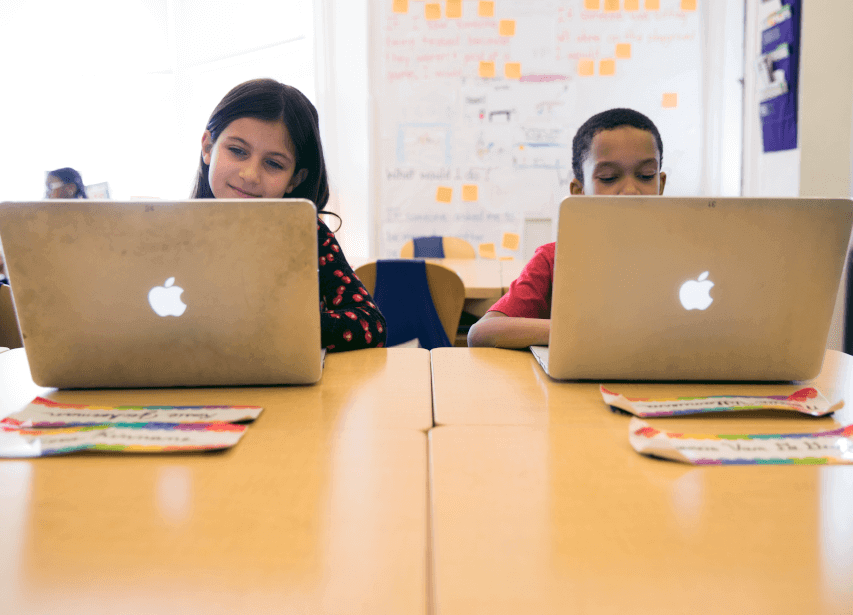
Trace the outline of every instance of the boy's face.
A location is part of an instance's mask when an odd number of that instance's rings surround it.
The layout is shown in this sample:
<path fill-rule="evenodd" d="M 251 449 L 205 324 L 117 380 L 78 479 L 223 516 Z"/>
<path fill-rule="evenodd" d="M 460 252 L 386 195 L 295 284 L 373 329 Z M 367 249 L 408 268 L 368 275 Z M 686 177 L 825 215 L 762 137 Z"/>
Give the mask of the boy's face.
<path fill-rule="evenodd" d="M 659 195 L 663 193 L 666 176 L 659 168 L 659 154 L 654 137 L 650 132 L 626 125 L 610 130 L 602 130 L 595 135 L 592 141 L 589 153 L 583 163 L 583 186 L 574 178 L 570 185 L 572 195 Z"/>

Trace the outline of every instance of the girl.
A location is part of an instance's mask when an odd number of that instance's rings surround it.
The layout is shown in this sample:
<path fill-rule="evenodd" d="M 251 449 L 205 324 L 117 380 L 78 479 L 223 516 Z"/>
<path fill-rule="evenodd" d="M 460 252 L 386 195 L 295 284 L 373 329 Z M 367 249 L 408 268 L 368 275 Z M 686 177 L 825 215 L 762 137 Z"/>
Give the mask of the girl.
<path fill-rule="evenodd" d="M 82 178 L 79 172 L 74 169 L 69 167 L 57 169 L 49 172 L 46 178 L 46 198 L 56 199 L 63 198 L 88 198 Z"/>
<path fill-rule="evenodd" d="M 192 198 L 304 198 L 312 201 L 320 213 L 329 200 L 328 182 L 319 134 L 318 113 L 310 101 L 296 89 L 271 79 L 257 79 L 240 84 L 228 92 L 212 113 L 203 136 L 200 162 Z M 322 344 L 329 352 L 383 346 L 386 338 L 386 321 L 347 262 L 335 237 L 323 221 L 318 218 L 318 247 Z"/>

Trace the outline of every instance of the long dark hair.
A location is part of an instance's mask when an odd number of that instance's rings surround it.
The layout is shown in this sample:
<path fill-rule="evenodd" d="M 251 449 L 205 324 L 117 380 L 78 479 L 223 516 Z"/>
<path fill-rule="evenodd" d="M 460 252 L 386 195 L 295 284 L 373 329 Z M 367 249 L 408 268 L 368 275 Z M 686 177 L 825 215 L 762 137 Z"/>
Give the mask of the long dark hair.
<path fill-rule="evenodd" d="M 288 198 L 304 198 L 312 201 L 319 212 L 324 209 L 329 199 L 329 191 L 327 175 L 320 137 L 318 113 L 313 104 L 297 89 L 272 79 L 255 79 L 240 84 L 227 93 L 213 111 L 206 127 L 214 143 L 231 122 L 246 117 L 267 121 L 282 121 L 291 137 L 295 151 L 295 171 L 303 168 L 308 171 L 307 177 L 288 194 Z M 191 198 L 214 198 L 209 182 L 209 165 L 205 164 L 202 153 Z"/>
<path fill-rule="evenodd" d="M 76 191 L 74 198 L 88 198 L 82 178 L 79 172 L 72 168 L 68 167 L 65 167 L 48 172 L 47 177 L 49 178 L 52 176 L 57 178 L 65 184 L 74 184 Z"/>

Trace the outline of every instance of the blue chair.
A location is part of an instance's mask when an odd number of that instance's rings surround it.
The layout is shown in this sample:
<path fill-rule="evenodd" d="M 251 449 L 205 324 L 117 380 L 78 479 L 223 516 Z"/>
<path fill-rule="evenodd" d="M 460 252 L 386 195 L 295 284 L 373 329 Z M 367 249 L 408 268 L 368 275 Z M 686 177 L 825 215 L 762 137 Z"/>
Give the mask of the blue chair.
<path fill-rule="evenodd" d="M 400 258 L 455 258 L 472 259 L 477 257 L 473 246 L 468 242 L 460 238 L 433 236 L 429 237 L 416 237 L 402 246 L 400 254 Z"/>
<path fill-rule="evenodd" d="M 390 259 L 362 265 L 355 272 L 371 295 L 386 319 L 388 339 L 385 346 L 391 347 L 417 339 L 420 346 L 427 349 L 452 346 L 459 323 L 465 296 L 464 284 L 456 273 L 440 265 L 415 259 Z"/>

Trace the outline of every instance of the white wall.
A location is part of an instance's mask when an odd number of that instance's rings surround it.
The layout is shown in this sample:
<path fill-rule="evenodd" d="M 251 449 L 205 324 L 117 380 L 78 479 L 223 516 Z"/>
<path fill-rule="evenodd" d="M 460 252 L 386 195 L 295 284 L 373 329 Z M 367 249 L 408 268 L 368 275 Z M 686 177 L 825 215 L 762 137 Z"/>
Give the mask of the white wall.
<path fill-rule="evenodd" d="M 800 68 L 800 121 L 803 127 L 799 139 L 801 155 L 800 170 L 800 194 L 804 196 L 851 197 L 853 158 L 853 46 L 853 3 L 848 0 L 823 0 L 819 7 L 814 1 L 806 4 L 802 26 L 803 46 Z"/>
<path fill-rule="evenodd" d="M 701 3 L 703 26 L 703 82 L 705 110 L 705 144 L 703 156 L 702 195 L 737 196 L 741 195 L 742 171 L 743 124 L 744 26 L 744 0 L 726 0 Z"/>
<path fill-rule="evenodd" d="M 760 53 L 760 33 L 759 16 L 762 0 L 746 0 L 745 29 L 744 117 L 743 168 L 743 196 L 766 196 L 795 197 L 799 195 L 799 179 L 800 149 L 767 153 L 763 153 L 755 63 Z"/>
<path fill-rule="evenodd" d="M 800 168 L 800 194 L 804 196 L 853 197 L 853 67 L 853 37 L 850 30 L 853 23 L 853 4 L 848 0 L 824 0 L 819 7 L 815 3 L 807 4 L 804 10 L 802 26 L 803 48 L 800 67 L 800 120 L 802 127 L 798 137 L 801 155 Z M 837 299 L 828 348 L 843 349 L 846 294 L 846 278 L 842 278 Z"/>
<path fill-rule="evenodd" d="M 796 196 L 853 197 L 853 60 L 853 37 L 850 33 L 850 26 L 853 22 L 853 4 L 848 0 L 804 1 L 801 26 L 798 137 L 799 149 L 766 154 L 762 152 L 754 69 L 746 71 L 744 167 L 744 194 L 748 196 Z M 748 68 L 753 65 L 759 49 L 757 17 L 762 0 L 747 0 L 746 46 Z M 839 291 L 828 347 L 842 349 L 845 295 L 843 282 Z"/>
<path fill-rule="evenodd" d="M 315 0 L 315 19 L 317 71 L 316 77 L 322 138 L 330 180 L 331 196 L 328 210 L 338 213 L 343 221 L 337 236 L 348 258 L 370 256 L 374 231 L 370 193 L 370 138 L 368 60 L 368 37 L 371 30 L 370 19 L 370 3 L 366 0 Z M 335 229 L 335 220 L 328 219 L 331 228 Z"/>
<path fill-rule="evenodd" d="M 11 119 L 4 128 L 5 149 L 0 150 L 0 166 L 3 170 L 0 200 L 36 199 L 44 196 L 45 171 L 71 165 L 79 170 L 87 184 L 109 181 L 112 198 L 124 199 L 136 196 L 187 198 L 198 163 L 201 135 L 210 112 L 227 90 L 244 80 L 266 75 L 294 85 L 315 101 L 314 79 L 313 0 L 81 0 L 1 0 L 0 13 L 0 83 L 4 83 L 4 96 L 0 97 L 0 116 Z"/>

